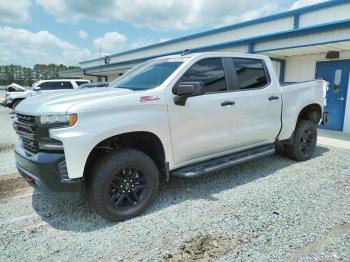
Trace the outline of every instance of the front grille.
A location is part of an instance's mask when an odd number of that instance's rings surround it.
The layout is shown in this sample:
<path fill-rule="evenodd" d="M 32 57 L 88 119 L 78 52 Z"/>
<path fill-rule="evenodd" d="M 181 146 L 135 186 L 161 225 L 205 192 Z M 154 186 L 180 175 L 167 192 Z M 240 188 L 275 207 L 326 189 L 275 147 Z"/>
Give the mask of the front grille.
<path fill-rule="evenodd" d="M 21 137 L 22 143 L 23 143 L 23 147 L 27 150 L 33 153 L 38 153 L 40 151 L 38 142 L 28 139 L 24 137 Z"/>
<path fill-rule="evenodd" d="M 34 116 L 20 114 L 16 114 L 15 122 L 14 123 L 14 127 L 18 135 L 19 135 L 25 149 L 30 152 L 35 153 L 39 152 L 40 148 L 39 149 L 39 144 L 37 139 L 37 135 L 38 127 L 36 121 L 36 117 Z"/>

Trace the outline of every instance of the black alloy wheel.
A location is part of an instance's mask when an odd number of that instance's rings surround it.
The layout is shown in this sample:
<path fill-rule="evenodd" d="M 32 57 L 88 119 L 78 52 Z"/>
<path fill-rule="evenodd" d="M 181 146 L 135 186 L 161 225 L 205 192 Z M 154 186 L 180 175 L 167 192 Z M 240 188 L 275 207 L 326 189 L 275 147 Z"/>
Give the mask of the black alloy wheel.
<path fill-rule="evenodd" d="M 116 174 L 114 178 L 111 182 L 109 188 L 109 197 L 111 202 L 116 208 L 121 210 L 136 206 L 141 204 L 147 194 L 147 188 L 149 187 L 147 179 L 140 169 L 134 166 L 129 166 L 122 169 Z"/>
<path fill-rule="evenodd" d="M 149 156 L 142 152 L 131 148 L 126 148 L 111 152 L 97 159 L 87 176 L 86 183 L 86 196 L 89 203 L 99 215 L 108 220 L 113 221 L 118 221 L 128 219 L 142 214 L 151 204 L 157 193 L 159 185 L 159 173 L 158 169 L 153 161 Z"/>
<path fill-rule="evenodd" d="M 291 158 L 298 161 L 303 161 L 307 160 L 311 158 L 316 148 L 317 140 L 317 124 L 312 121 L 302 119 L 298 121 L 294 134 L 293 144 L 284 146 L 285 153 Z"/>

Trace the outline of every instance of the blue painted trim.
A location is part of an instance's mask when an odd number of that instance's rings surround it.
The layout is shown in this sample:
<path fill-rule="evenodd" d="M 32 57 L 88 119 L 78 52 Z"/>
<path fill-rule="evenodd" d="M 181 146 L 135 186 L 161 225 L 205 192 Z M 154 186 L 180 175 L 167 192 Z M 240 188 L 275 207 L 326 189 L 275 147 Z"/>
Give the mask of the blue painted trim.
<path fill-rule="evenodd" d="M 272 15 L 252 20 L 219 28 L 217 29 L 210 30 L 195 34 L 186 36 L 171 40 L 156 44 L 135 49 L 130 50 L 123 52 L 111 55 L 110 57 L 115 57 L 140 51 L 162 46 L 176 43 L 184 41 L 202 37 L 217 33 L 223 32 L 248 26 L 271 21 L 283 18 L 290 17 L 306 13 L 335 6 L 349 3 L 349 0 L 333 0 L 301 8 Z M 95 59 L 87 60 L 79 63 L 82 64 L 95 61 L 99 61 L 101 58 L 96 58 Z"/>
<path fill-rule="evenodd" d="M 293 27 L 294 29 L 298 29 L 299 27 L 299 21 L 300 15 L 299 14 L 295 14 L 293 20 L 294 18 L 294 23 Z"/>
<path fill-rule="evenodd" d="M 289 37 L 307 35 L 313 33 L 317 33 L 350 26 L 350 19 L 333 23 L 329 23 L 321 25 L 302 28 L 295 30 L 290 30 L 278 33 L 275 33 L 262 36 L 253 37 L 235 41 L 231 41 L 218 44 L 211 45 L 190 49 L 195 52 L 208 51 L 214 49 L 223 48 L 232 46 L 236 46 L 248 44 L 251 42 L 260 42 L 279 39 Z"/>
<path fill-rule="evenodd" d="M 244 39 L 236 41 L 232 41 L 219 44 L 217 44 L 191 49 L 194 52 L 203 52 L 221 48 L 236 46 L 244 45 L 246 44 L 260 42 L 277 39 L 308 34 L 318 32 L 328 31 L 334 29 L 350 26 L 350 19 L 334 23 L 330 23 L 318 26 L 313 26 L 299 29 L 295 30 L 291 30 L 275 34 L 271 34 L 263 36 Z M 120 62 L 112 63 L 106 65 L 83 68 L 87 70 L 92 70 L 100 68 L 106 68 L 121 65 L 133 63 L 137 63 L 141 62 L 158 57 L 179 54 L 183 51 L 178 49 L 178 51 L 170 52 L 152 56 Z M 259 53 L 264 52 L 277 50 L 281 50 L 284 48 L 277 48 L 275 49 L 259 51 Z M 294 47 L 288 47 L 287 50 Z M 302 46 L 295 46 L 298 47 L 304 47 Z"/>
<path fill-rule="evenodd" d="M 251 42 L 249 43 L 248 44 L 248 53 L 253 54 L 254 52 L 254 44 L 255 43 Z"/>
<path fill-rule="evenodd" d="M 322 45 L 330 44 L 334 43 L 345 42 L 350 42 L 350 38 L 346 39 L 344 39 L 331 41 L 321 42 L 311 44 L 307 44 L 303 45 L 293 46 L 278 48 L 262 50 L 258 51 L 258 53 L 260 53 L 276 51 L 289 49 L 300 48 L 313 46 Z"/>

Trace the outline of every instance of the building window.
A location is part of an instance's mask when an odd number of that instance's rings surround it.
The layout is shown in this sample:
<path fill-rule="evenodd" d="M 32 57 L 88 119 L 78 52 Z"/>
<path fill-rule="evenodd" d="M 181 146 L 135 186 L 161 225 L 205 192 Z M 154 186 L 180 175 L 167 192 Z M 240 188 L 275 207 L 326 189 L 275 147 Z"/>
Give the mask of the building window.
<path fill-rule="evenodd" d="M 338 93 L 340 90 L 341 79 L 342 71 L 341 69 L 337 69 L 335 72 L 335 76 L 334 81 L 333 91 L 334 93 Z"/>

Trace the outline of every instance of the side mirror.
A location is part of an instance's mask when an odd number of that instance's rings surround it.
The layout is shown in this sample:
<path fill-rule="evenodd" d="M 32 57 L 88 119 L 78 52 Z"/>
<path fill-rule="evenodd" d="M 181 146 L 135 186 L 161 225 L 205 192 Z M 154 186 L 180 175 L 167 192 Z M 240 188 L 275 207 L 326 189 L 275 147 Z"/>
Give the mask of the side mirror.
<path fill-rule="evenodd" d="M 184 106 L 188 97 L 196 96 L 201 95 L 204 93 L 204 86 L 203 82 L 181 82 L 173 88 L 173 92 L 176 96 L 177 95 L 174 99 L 175 104 L 178 105 Z"/>
<path fill-rule="evenodd" d="M 41 89 L 41 87 L 40 86 L 36 86 L 36 88 L 35 86 L 33 90 L 36 91 L 40 91 Z"/>

